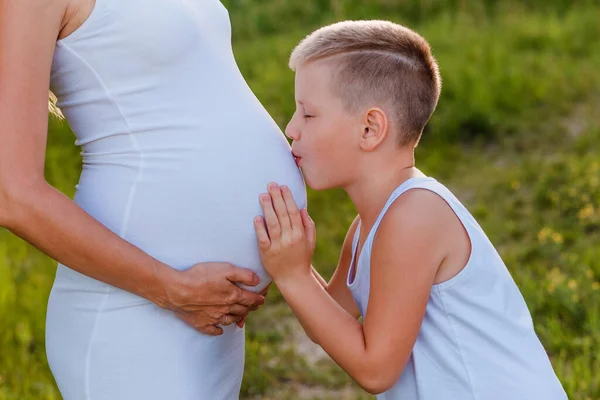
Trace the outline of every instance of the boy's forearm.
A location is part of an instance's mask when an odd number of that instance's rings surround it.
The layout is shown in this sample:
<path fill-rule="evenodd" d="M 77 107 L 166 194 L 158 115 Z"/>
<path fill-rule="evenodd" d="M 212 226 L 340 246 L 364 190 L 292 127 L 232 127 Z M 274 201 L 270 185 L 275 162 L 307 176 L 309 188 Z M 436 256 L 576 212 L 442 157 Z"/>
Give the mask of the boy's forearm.
<path fill-rule="evenodd" d="M 331 297 L 315 276 L 306 275 L 304 278 L 291 280 L 287 282 L 276 282 L 282 294 L 306 332 L 309 337 L 323 348 L 331 357 L 337 363 L 356 380 L 360 382 L 365 363 L 366 348 L 362 325 Z"/>
<path fill-rule="evenodd" d="M 311 267 L 313 276 L 319 283 L 336 302 L 341 305 L 344 310 L 351 315 L 357 320 L 359 313 L 351 297 L 349 301 L 340 294 L 340 289 L 336 290 L 333 286 L 335 284 L 333 279 L 329 282 L 326 281 L 312 265 Z M 350 305 L 349 302 L 353 302 Z"/>
<path fill-rule="evenodd" d="M 314 266 L 311 265 L 311 271 L 316 280 L 320 283 L 323 288 L 327 290 L 328 286 L 328 282 L 324 279 L 314 267 Z"/>

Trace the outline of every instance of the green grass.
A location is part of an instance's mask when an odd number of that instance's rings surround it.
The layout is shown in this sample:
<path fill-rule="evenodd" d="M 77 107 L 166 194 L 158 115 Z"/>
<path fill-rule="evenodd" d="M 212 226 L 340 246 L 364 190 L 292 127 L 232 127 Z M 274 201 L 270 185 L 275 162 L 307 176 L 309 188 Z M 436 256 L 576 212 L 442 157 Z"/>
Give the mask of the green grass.
<path fill-rule="evenodd" d="M 600 399 L 600 190 L 600 117 L 596 110 L 600 104 L 600 48 L 599 6 L 590 1 L 479 1 L 439 0 L 405 1 L 313 0 L 304 2 L 229 0 L 237 62 L 252 88 L 282 128 L 293 112 L 293 73 L 286 68 L 289 52 L 303 36 L 321 24 L 348 18 L 384 18 L 407 24 L 422 33 L 430 42 L 440 63 L 444 85 L 442 99 L 416 155 L 419 166 L 448 185 L 474 214 L 497 247 L 524 296 L 533 315 L 535 327 L 571 400 Z M 0 400 L 59 399 L 44 356 L 44 324 L 46 300 L 57 264 L 4 230 L 0 232 Z M 324 360 L 314 365 L 303 358 L 294 344 L 295 328 L 277 290 L 271 290 L 267 305 L 249 318 L 243 398 L 299 398 L 299 392 L 315 389 L 315 398 L 325 398 L 326 387 L 335 399 L 343 388 L 357 388 L 335 365 Z M 309 210 L 317 223 L 318 237 L 315 264 L 326 276 L 331 276 L 345 232 L 356 212 L 343 191 L 334 190 L 325 192 L 309 191 Z M 71 196 L 78 178 L 80 158 L 72 135 L 63 124 L 51 119 L 46 174 L 50 182 Z"/>

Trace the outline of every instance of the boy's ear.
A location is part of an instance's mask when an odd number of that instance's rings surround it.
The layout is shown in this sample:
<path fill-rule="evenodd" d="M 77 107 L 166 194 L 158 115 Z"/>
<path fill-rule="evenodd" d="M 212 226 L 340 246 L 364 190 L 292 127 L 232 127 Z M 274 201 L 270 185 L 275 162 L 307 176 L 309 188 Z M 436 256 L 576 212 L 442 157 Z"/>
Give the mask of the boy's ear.
<path fill-rule="evenodd" d="M 362 150 L 367 151 L 373 151 L 385 140 L 389 132 L 389 125 L 387 116 L 381 108 L 377 107 L 369 108 L 364 116 L 363 127 L 363 131 L 361 135 L 360 145 Z"/>

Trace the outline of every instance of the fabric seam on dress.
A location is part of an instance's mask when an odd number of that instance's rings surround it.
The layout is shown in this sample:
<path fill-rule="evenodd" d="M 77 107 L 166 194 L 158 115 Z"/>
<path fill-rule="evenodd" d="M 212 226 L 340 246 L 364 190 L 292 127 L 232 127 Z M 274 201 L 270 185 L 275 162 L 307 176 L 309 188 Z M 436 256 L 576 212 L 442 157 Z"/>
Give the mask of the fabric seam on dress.
<path fill-rule="evenodd" d="M 477 400 L 478 398 L 475 393 L 475 389 L 473 385 L 472 377 L 468 366 L 466 362 L 460 345 L 458 341 L 458 336 L 455 328 L 453 324 L 452 319 L 448 311 L 446 306 L 441 288 L 435 286 L 434 289 L 437 293 L 443 308 L 450 327 L 452 331 L 455 344 L 457 348 L 464 368 L 467 376 L 473 397 L 473 400 Z"/>
<path fill-rule="evenodd" d="M 131 140 L 131 143 L 134 149 L 139 155 L 138 173 L 136 179 L 132 185 L 130 191 L 126 205 L 123 221 L 119 232 L 119 236 L 124 239 L 128 225 L 130 213 L 137 186 L 142 178 L 143 170 L 144 158 L 139 146 L 132 133 L 129 124 L 111 95 L 110 92 L 100 77 L 98 73 L 89 63 L 67 44 L 63 42 L 59 45 L 70 52 L 83 63 L 85 64 L 97 79 L 103 90 L 116 109 L 123 121 Z M 107 288 L 103 298 L 97 309 L 97 313 L 90 337 L 85 357 L 84 388 L 85 396 L 87 400 L 92 400 L 90 389 L 90 365 L 92 345 L 96 335 L 100 319 L 112 290 L 111 286 L 107 284 Z"/>

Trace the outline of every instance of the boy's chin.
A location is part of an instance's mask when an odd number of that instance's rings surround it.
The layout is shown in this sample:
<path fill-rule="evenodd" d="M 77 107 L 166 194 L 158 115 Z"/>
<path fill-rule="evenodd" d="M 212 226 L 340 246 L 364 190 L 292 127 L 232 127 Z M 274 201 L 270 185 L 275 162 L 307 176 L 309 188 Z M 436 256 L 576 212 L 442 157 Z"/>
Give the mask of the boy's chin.
<path fill-rule="evenodd" d="M 332 182 L 327 181 L 327 180 L 322 178 L 320 179 L 312 177 L 308 174 L 304 174 L 305 184 L 313 190 L 318 191 L 332 189 L 336 187 Z"/>

